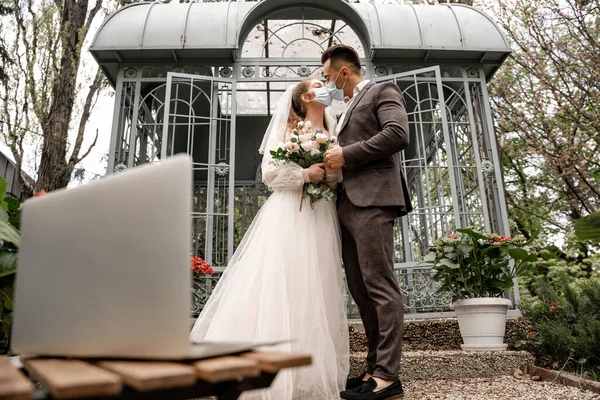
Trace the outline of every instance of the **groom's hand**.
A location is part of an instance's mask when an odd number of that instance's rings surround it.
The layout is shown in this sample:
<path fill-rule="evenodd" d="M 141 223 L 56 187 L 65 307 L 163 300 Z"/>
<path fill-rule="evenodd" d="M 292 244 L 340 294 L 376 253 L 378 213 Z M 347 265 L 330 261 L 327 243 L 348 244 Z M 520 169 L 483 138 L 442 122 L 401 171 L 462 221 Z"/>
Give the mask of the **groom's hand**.
<path fill-rule="evenodd" d="M 325 154 L 324 161 L 327 169 L 332 170 L 337 170 L 345 165 L 345 161 L 342 149 L 342 147 L 338 145 L 334 145 L 327 150 Z"/>

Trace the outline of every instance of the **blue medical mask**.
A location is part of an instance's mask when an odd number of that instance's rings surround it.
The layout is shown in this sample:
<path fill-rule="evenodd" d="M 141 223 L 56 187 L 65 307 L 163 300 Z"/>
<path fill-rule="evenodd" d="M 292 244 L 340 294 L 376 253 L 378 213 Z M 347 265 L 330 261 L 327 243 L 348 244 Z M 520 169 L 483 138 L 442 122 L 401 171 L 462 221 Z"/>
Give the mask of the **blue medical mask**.
<path fill-rule="evenodd" d="M 327 106 L 331 106 L 333 101 L 333 99 L 331 95 L 329 90 L 325 87 L 318 87 L 318 88 L 311 89 L 315 95 L 313 101 L 316 101 L 323 104 Z"/>
<path fill-rule="evenodd" d="M 344 95 L 343 90 L 347 81 L 348 80 L 344 81 L 342 88 L 337 88 L 336 82 L 341 72 L 342 71 L 339 71 L 337 76 L 336 76 L 335 80 L 328 82 L 325 86 L 326 90 L 327 89 L 331 96 L 333 100 L 342 101 L 344 100 Z"/>

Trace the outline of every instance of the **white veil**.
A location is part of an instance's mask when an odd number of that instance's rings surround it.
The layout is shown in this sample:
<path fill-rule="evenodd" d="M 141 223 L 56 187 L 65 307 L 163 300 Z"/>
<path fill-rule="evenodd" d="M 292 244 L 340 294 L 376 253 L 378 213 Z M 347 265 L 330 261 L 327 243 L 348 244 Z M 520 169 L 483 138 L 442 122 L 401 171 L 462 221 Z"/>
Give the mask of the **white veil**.
<path fill-rule="evenodd" d="M 272 118 L 267 128 L 258 152 L 263 155 L 261 169 L 264 174 L 272 160 L 270 153 L 271 150 L 275 150 L 280 144 L 286 141 L 286 129 L 290 111 L 291 111 L 293 91 L 298 84 L 292 84 L 286 90 L 279 100 Z M 335 135 L 337 120 L 332 110 L 329 106 L 325 112 L 325 117 L 330 135 Z"/>

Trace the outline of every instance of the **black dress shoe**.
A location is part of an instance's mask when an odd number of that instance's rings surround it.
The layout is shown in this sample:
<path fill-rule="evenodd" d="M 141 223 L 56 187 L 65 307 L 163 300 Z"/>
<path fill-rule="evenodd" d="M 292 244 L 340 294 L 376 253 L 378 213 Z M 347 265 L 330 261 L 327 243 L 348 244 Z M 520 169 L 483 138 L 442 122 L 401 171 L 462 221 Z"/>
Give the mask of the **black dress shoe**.
<path fill-rule="evenodd" d="M 384 389 L 376 392 L 377 383 L 372 377 L 360 386 L 352 390 L 346 390 L 340 394 L 342 399 L 351 400 L 392 400 L 401 399 L 404 395 L 403 389 L 400 380 L 394 381 L 391 385 Z"/>
<path fill-rule="evenodd" d="M 363 385 L 366 381 L 364 378 L 366 377 L 367 373 L 368 372 L 363 372 L 360 376 L 348 379 L 346 385 L 346 390 L 351 390 Z"/>

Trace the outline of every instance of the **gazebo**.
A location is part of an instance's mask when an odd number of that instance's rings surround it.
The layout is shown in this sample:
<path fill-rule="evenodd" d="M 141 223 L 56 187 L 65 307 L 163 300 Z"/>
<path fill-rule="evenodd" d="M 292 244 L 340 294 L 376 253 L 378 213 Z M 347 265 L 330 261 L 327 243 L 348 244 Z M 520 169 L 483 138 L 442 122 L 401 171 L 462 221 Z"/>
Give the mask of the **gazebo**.
<path fill-rule="evenodd" d="M 157 162 L 176 153 L 188 152 L 195 160 L 192 246 L 195 252 L 216 268 L 217 276 L 195 283 L 196 313 L 200 309 L 268 192 L 261 182 L 259 146 L 277 100 L 289 84 L 309 76 L 321 78 L 320 53 L 331 44 L 342 43 L 354 46 L 363 59 L 363 75 L 374 81 L 395 81 L 404 93 L 410 121 L 411 146 L 401 155 L 415 211 L 397 222 L 396 249 L 396 269 L 404 295 L 408 317 L 448 316 L 449 296 L 437 294 L 437 284 L 431 278 L 431 268 L 421 263 L 429 245 L 437 238 L 460 227 L 472 226 L 501 234 L 510 234 L 501 171 L 486 83 L 510 54 L 508 42 L 496 24 L 484 13 L 470 6 L 352 3 L 341 0 L 266 0 L 249 2 L 237 1 L 173 3 L 141 2 L 126 6 L 109 16 L 98 31 L 90 50 L 116 91 L 108 168 L 109 174 L 146 163 Z M 353 305 L 349 302 L 349 317 L 357 315 Z M 518 302 L 518 290 L 515 286 L 514 300 Z"/>

